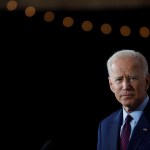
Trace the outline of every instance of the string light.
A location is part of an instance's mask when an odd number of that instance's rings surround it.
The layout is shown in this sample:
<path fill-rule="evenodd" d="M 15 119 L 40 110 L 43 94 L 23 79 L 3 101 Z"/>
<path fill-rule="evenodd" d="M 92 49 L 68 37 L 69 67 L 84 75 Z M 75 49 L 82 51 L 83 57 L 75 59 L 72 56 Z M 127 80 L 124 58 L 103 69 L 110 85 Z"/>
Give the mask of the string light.
<path fill-rule="evenodd" d="M 72 17 L 65 17 L 63 20 L 63 25 L 66 27 L 71 27 L 74 23 L 74 21 Z"/>
<path fill-rule="evenodd" d="M 91 31 L 93 29 L 93 25 L 91 21 L 83 21 L 82 25 L 82 29 L 85 31 Z"/>
<path fill-rule="evenodd" d="M 125 26 L 121 26 L 120 31 L 121 35 L 125 36 L 129 36 L 131 34 L 131 30 L 129 26 L 123 25 Z"/>
<path fill-rule="evenodd" d="M 101 25 L 101 32 L 104 34 L 110 34 L 112 30 L 112 28 L 110 24 L 106 23 L 105 23 Z"/>
<path fill-rule="evenodd" d="M 107 23 L 103 23 L 102 25 L 101 23 L 100 29 L 102 33 L 107 35 L 111 33 L 113 29 L 112 28 L 111 24 Z M 55 18 L 55 13 L 52 11 L 47 11 L 45 12 L 43 17 L 45 22 L 52 22 Z M 86 31 L 91 31 L 93 28 L 93 23 L 90 21 L 86 20 L 82 22 L 81 25 L 82 30 L 88 32 Z M 144 26 L 143 26 L 139 28 L 139 32 L 140 36 L 144 38 L 148 38 L 150 35 L 150 31 L 148 27 Z M 126 37 L 127 36 L 131 35 L 131 28 L 129 27 L 130 26 L 124 25 L 120 27 L 120 31 L 119 29 L 121 35 Z M 16 10 L 18 5 L 17 1 L 15 0 L 11 0 L 7 2 L 6 5 L 7 10 L 12 11 Z M 29 6 L 25 8 L 25 14 L 27 17 L 31 17 L 35 15 L 36 11 L 36 8 L 32 6 Z M 64 16 L 63 22 L 63 26 L 66 27 L 70 27 L 74 25 L 74 19 L 71 17 L 67 17 L 69 16 L 65 17 Z"/>
<path fill-rule="evenodd" d="M 150 30 L 146 27 L 141 27 L 139 31 L 141 36 L 144 38 L 145 38 L 149 37 L 150 33 Z"/>
<path fill-rule="evenodd" d="M 44 15 L 44 20 L 47 22 L 52 22 L 54 20 L 55 16 L 55 14 L 51 11 L 47 11 Z"/>
<path fill-rule="evenodd" d="M 13 0 L 11 0 L 7 3 L 6 8 L 10 11 L 12 11 L 16 9 L 17 7 L 17 1 Z"/>
<path fill-rule="evenodd" d="M 25 15 L 28 17 L 33 17 L 31 16 L 35 15 L 36 9 L 34 7 L 30 6 L 28 6 L 25 10 Z"/>

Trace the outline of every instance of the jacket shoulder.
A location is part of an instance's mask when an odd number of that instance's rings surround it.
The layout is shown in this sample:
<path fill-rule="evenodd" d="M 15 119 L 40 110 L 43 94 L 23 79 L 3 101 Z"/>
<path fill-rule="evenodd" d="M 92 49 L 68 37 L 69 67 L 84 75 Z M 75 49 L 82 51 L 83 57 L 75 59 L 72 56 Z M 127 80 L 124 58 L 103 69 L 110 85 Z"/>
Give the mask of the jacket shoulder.
<path fill-rule="evenodd" d="M 108 122 L 106 123 L 110 122 L 110 123 L 114 120 L 115 120 L 117 116 L 118 118 L 121 112 L 122 114 L 122 109 L 120 109 L 116 111 L 111 114 L 105 118 L 101 120 L 101 124 L 102 123 Z"/>

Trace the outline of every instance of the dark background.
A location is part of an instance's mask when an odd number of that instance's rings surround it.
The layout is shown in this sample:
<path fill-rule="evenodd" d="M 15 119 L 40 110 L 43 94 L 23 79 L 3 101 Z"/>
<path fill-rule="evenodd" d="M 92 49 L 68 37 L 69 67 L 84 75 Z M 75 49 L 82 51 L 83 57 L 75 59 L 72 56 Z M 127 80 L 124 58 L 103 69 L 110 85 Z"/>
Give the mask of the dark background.
<path fill-rule="evenodd" d="M 21 10 L 9 12 L 5 10 L 1 10 L 0 15 L 0 32 L 1 36 L 0 40 L 1 46 L 0 50 L 1 62 L 1 103 L 0 105 L 1 131 L 0 135 L 2 140 L 0 145 L 2 150 L 12 149 L 27 150 L 39 150 L 47 140 L 51 140 L 51 149 L 61 149 L 70 150 L 87 149 L 96 150 L 97 136 L 97 130 L 99 121 L 107 116 L 112 112 L 120 108 L 120 106 L 109 89 L 107 78 L 106 61 L 115 51 L 122 49 L 134 49 L 143 53 L 149 61 L 150 37 L 144 38 L 139 35 L 139 28 L 143 26 L 150 27 L 150 11 L 146 8 L 141 9 L 109 10 L 91 10 L 79 11 L 54 10 L 55 16 L 55 20 L 50 23 L 44 22 L 43 17 L 44 11 L 38 11 L 33 17 L 29 18 L 24 15 L 24 11 Z M 75 24 L 71 28 L 67 28 L 62 25 L 62 21 L 65 16 L 70 16 L 75 19 Z M 112 26 L 112 32 L 108 35 L 104 35 L 100 30 L 100 25 L 106 22 Z M 131 29 L 131 35 L 127 37 L 120 35 L 119 28 L 123 25 L 128 25 Z M 86 32 L 81 29 L 81 23 L 86 20 L 93 22 L 93 30 Z"/>

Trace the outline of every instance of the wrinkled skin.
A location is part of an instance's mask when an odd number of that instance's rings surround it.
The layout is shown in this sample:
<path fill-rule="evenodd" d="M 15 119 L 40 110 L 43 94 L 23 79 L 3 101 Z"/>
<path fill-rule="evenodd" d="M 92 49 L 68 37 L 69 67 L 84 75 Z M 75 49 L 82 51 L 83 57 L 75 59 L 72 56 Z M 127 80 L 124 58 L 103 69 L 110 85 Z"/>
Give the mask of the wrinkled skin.
<path fill-rule="evenodd" d="M 147 90 L 149 87 L 150 80 L 150 76 L 144 74 L 143 68 L 140 62 L 134 58 L 124 57 L 114 61 L 111 65 L 111 72 L 109 78 L 109 83 L 111 91 L 115 94 L 116 99 L 122 104 L 124 108 L 127 112 L 131 112 L 139 106 L 144 100 L 147 94 Z"/>

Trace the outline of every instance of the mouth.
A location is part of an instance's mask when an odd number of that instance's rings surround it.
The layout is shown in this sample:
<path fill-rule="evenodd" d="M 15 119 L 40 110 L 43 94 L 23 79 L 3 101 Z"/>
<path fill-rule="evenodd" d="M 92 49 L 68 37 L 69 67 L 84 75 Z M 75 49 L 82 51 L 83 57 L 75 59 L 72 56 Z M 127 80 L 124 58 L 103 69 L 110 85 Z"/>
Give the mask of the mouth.
<path fill-rule="evenodd" d="M 134 95 L 134 93 L 127 91 L 126 92 L 122 92 L 121 95 L 123 97 L 133 97 Z"/>
<path fill-rule="evenodd" d="M 122 98 L 127 100 L 128 99 L 132 99 L 134 95 L 135 94 L 125 94 L 121 95 Z"/>
<path fill-rule="evenodd" d="M 133 94 L 129 94 L 131 95 L 123 95 L 121 96 L 125 96 L 129 97 L 133 96 Z"/>

